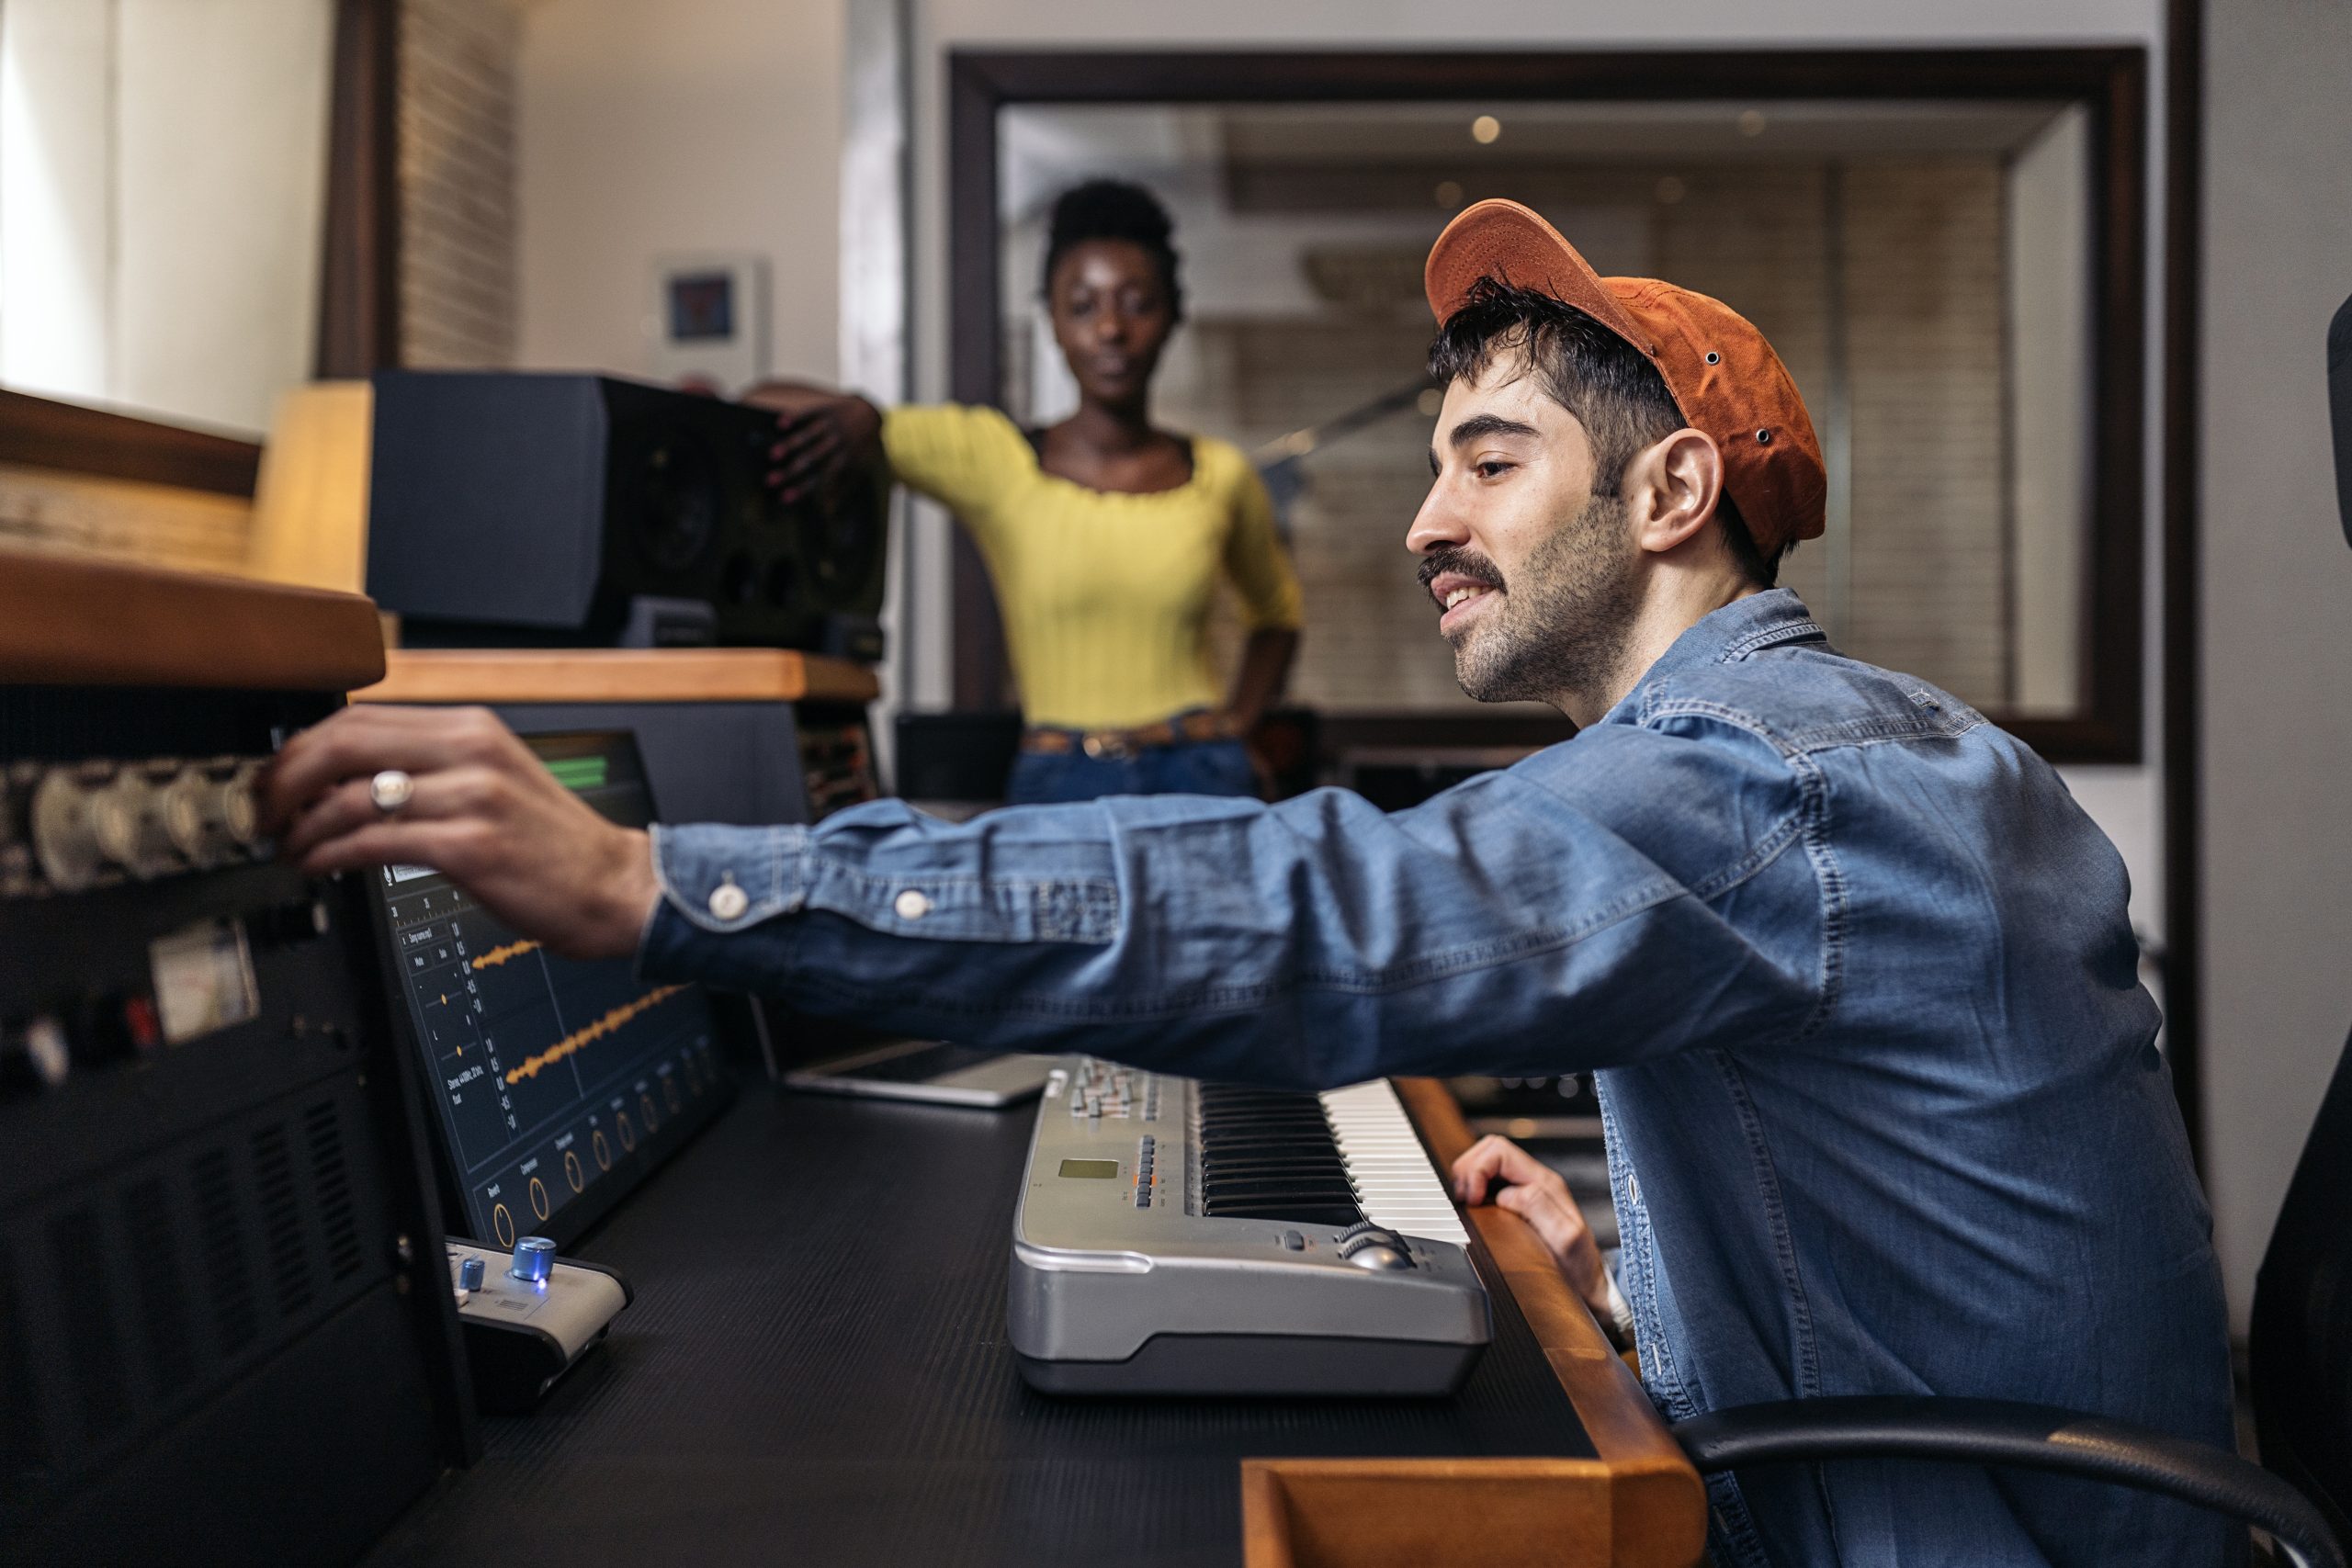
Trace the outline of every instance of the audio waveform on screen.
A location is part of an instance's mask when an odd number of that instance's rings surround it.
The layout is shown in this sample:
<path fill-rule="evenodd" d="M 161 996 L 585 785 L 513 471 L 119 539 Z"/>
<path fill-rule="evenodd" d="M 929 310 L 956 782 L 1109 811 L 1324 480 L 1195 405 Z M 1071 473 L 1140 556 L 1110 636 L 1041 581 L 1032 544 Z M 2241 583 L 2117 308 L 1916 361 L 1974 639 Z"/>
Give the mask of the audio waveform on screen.
<path fill-rule="evenodd" d="M 535 941 L 523 940 L 495 947 L 469 961 L 469 968 L 477 971 L 496 967 L 518 957 L 538 949 L 541 944 Z"/>
<path fill-rule="evenodd" d="M 643 1012 L 687 988 L 684 985 L 669 985 L 651 990 L 626 1004 L 614 1009 L 541 1052 L 533 1055 L 503 1076 L 509 1085 L 518 1084 L 597 1040 L 615 1032 Z"/>

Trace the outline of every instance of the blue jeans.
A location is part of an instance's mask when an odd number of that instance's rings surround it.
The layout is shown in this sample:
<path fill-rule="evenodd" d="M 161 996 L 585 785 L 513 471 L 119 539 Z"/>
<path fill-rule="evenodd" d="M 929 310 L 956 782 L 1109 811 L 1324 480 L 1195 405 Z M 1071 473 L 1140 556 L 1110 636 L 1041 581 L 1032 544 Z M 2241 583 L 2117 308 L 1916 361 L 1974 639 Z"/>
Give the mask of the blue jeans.
<path fill-rule="evenodd" d="M 1007 781 L 1008 804 L 1027 805 L 1082 802 L 1113 795 L 1183 795 L 1256 797 L 1259 783 L 1245 747 L 1236 739 L 1219 739 L 1149 747 L 1125 758 L 1092 758 L 1079 750 L 1052 754 L 1023 752 L 1017 755 Z"/>

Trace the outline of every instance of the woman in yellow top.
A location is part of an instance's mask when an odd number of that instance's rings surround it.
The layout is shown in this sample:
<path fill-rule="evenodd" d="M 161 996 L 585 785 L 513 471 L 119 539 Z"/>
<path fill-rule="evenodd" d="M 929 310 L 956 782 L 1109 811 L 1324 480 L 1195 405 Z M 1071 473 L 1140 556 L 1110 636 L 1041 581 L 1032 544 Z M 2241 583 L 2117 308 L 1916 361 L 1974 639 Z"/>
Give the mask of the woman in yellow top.
<path fill-rule="evenodd" d="M 899 480 L 950 508 L 974 537 L 994 581 L 1027 726 L 1007 792 L 1014 803 L 1087 799 L 1112 794 L 1256 794 L 1255 773 L 1240 740 L 1281 690 L 1295 651 L 1301 604 L 1296 579 L 1275 532 L 1270 498 L 1248 457 L 1227 442 L 1158 430 L 1148 420 L 1149 382 L 1182 306 L 1169 218 L 1151 194 L 1132 185 L 1095 180 L 1063 194 L 1054 209 L 1044 280 L 1055 335 L 1081 392 L 1078 412 L 1050 428 L 1025 433 L 995 408 L 950 406 L 877 410 L 864 399 L 772 384 L 751 398 L 783 413 L 772 479 L 791 499 L 854 462 L 883 457 Z M 1234 585 L 1250 635 L 1230 690 L 1219 694 L 1205 634 L 1218 579 Z"/>

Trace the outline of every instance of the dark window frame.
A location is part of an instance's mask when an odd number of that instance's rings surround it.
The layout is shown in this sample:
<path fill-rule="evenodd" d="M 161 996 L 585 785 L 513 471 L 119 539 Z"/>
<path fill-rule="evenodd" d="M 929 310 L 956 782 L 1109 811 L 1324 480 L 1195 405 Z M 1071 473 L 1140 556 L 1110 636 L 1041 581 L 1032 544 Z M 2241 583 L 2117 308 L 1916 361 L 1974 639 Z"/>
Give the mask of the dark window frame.
<path fill-rule="evenodd" d="M 952 51 L 946 59 L 950 395 L 960 402 L 995 405 L 1001 397 L 999 167 L 1000 110 L 1018 105 L 1572 100 L 2062 99 L 2082 103 L 2092 117 L 2092 497 L 2081 661 L 2087 699 L 2075 716 L 1999 719 L 2054 763 L 2139 764 L 2144 750 L 2143 644 L 2146 543 L 2147 51 L 2136 45 L 2086 48 L 1588 52 Z M 956 538 L 952 601 L 956 705 L 980 710 L 1012 706 L 1001 624 L 983 562 L 962 534 Z M 1516 716 L 1351 716 L 1345 727 L 1368 743 L 1487 748 L 1546 743 L 1572 733 L 1569 725 Z"/>

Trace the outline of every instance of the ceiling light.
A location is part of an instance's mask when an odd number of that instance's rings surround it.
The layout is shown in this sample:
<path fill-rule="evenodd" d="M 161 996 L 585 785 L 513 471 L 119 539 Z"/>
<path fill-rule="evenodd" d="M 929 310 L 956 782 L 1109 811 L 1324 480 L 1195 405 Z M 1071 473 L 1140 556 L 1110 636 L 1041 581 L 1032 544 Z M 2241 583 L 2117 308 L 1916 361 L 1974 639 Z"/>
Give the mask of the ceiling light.
<path fill-rule="evenodd" d="M 1743 136 L 1752 138 L 1761 135 L 1767 127 L 1767 118 L 1761 111 L 1751 108 L 1741 112 L 1737 120 L 1738 130 Z"/>
<path fill-rule="evenodd" d="M 1499 120 L 1492 115 L 1481 115 L 1472 121 L 1471 133 L 1475 141 L 1481 144 L 1491 144 L 1498 139 L 1502 129 Z"/>
<path fill-rule="evenodd" d="M 1438 183 L 1433 193 L 1435 204 L 1442 209 L 1451 210 L 1459 207 L 1464 199 L 1464 188 L 1460 182 L 1449 179 Z"/>
<path fill-rule="evenodd" d="M 1660 205 L 1673 205 L 1681 202 L 1689 192 L 1686 182 L 1679 176 L 1668 175 L 1657 180 L 1655 189 L 1655 198 Z"/>

